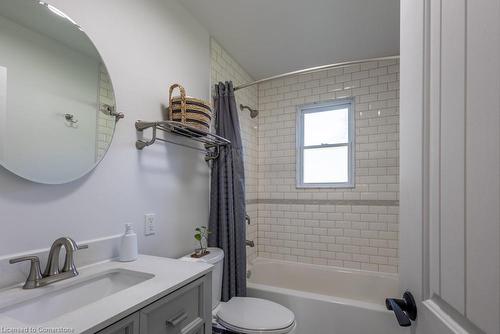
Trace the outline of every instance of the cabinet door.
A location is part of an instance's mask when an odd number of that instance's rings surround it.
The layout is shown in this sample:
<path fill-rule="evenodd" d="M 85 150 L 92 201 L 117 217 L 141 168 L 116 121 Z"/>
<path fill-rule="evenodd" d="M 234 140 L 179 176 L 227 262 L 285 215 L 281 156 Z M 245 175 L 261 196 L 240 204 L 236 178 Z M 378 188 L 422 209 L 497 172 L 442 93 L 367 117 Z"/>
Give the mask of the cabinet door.
<path fill-rule="evenodd" d="M 98 334 L 139 334 L 139 314 L 135 313 L 104 329 L 98 332 Z"/>
<path fill-rule="evenodd" d="M 211 334 L 211 287 L 210 274 L 195 281 L 152 304 L 140 311 L 140 332 L 146 334 Z"/>

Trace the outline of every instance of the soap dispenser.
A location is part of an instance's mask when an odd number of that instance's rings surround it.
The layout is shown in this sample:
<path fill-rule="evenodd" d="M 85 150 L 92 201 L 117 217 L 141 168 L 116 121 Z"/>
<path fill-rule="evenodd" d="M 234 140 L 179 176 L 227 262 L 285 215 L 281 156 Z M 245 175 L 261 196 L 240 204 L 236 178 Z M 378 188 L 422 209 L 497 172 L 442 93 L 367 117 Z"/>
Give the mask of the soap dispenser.
<path fill-rule="evenodd" d="M 121 239 L 120 256 L 120 262 L 129 262 L 137 260 L 138 251 L 137 236 L 133 229 L 132 224 L 125 224 L 125 232 Z"/>

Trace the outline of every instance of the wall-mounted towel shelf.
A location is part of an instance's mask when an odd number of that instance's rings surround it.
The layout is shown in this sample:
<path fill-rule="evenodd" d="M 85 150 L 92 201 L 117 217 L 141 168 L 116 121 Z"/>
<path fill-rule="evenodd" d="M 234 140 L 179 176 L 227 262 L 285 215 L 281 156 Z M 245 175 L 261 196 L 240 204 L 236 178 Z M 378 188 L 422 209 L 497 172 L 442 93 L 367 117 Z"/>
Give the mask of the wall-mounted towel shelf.
<path fill-rule="evenodd" d="M 138 120 L 135 124 L 136 130 L 140 132 L 150 128 L 152 129 L 152 135 L 151 139 L 139 139 L 136 143 L 136 148 L 140 150 L 155 143 L 157 141 L 167 142 L 191 148 L 195 148 L 194 147 L 171 141 L 167 139 L 158 137 L 157 132 L 158 130 L 189 138 L 194 141 L 203 143 L 205 148 L 203 151 L 206 153 L 205 160 L 209 161 L 218 158 L 220 151 L 220 147 L 230 145 L 230 141 L 224 138 L 208 132 L 196 129 L 178 122 L 172 121 L 163 121 L 149 122 Z"/>

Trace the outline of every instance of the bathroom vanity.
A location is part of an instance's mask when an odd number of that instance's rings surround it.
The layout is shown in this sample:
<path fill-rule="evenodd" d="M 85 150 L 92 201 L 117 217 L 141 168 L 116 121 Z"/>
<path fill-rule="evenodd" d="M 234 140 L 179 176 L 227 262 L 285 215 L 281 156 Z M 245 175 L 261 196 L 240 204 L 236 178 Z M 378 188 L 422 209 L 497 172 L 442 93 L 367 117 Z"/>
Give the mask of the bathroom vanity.
<path fill-rule="evenodd" d="M 23 328 L 30 331 L 26 333 L 47 333 L 51 330 L 58 329 L 58 333 L 102 333 L 109 334 L 126 333 L 130 334 L 147 333 L 183 333 L 188 334 L 211 333 L 211 266 L 203 263 L 197 263 L 150 256 L 140 255 L 137 261 L 125 263 L 114 261 L 108 261 L 80 268 L 80 273 L 77 277 L 34 289 L 26 290 L 22 289 L 22 284 L 9 288 L 0 290 L 0 326 L 6 330 Z"/>

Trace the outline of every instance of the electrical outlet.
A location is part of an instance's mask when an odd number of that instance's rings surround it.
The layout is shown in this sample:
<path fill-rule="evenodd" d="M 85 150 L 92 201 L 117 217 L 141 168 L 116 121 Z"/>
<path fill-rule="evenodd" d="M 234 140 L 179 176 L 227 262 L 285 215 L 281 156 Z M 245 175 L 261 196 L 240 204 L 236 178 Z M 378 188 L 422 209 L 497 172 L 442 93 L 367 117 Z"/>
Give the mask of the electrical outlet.
<path fill-rule="evenodd" d="M 153 213 L 149 213 L 151 214 L 145 214 L 144 227 L 144 235 L 146 236 L 150 236 L 155 234 L 156 233 L 155 228 L 155 214 Z"/>

